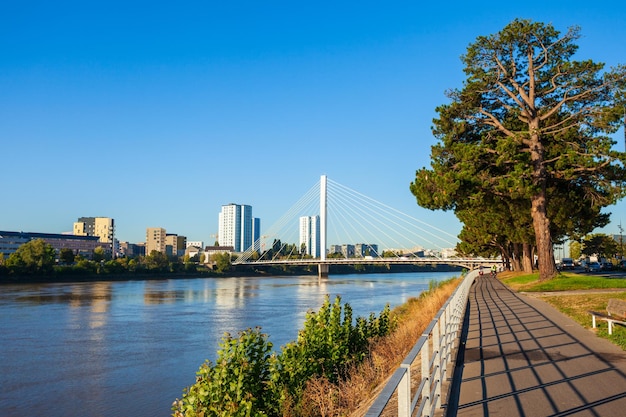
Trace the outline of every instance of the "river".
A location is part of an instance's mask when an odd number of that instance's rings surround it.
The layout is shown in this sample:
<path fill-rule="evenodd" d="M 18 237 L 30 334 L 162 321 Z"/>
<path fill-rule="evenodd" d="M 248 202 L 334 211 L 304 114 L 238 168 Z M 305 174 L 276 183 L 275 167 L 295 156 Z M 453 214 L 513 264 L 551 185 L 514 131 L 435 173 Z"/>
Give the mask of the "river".
<path fill-rule="evenodd" d="M 353 308 L 354 317 L 379 313 L 388 302 L 393 308 L 427 289 L 430 281 L 440 281 L 459 274 L 450 272 L 412 273 L 335 275 L 321 281 L 312 276 L 282 277 L 202 278 L 191 279 L 9 285 L 0 285 L 0 416 L 117 416 L 152 417 L 169 416 L 172 402 L 181 396 L 183 388 L 194 383 L 196 372 L 205 359 L 214 360 L 219 343 L 225 332 L 232 333 L 259 326 L 279 352 L 281 345 L 295 339 L 308 310 L 318 310 L 327 294 L 333 299 L 338 295 Z"/>

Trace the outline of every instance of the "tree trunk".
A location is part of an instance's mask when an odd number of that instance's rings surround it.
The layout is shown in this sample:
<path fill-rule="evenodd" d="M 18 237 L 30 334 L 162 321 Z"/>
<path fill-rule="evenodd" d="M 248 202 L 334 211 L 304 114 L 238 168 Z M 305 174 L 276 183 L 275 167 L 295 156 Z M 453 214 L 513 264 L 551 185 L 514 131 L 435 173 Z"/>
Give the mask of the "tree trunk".
<path fill-rule="evenodd" d="M 544 194 L 540 193 L 532 197 L 531 215 L 533 220 L 533 226 L 536 238 L 536 247 L 538 259 L 539 279 L 541 281 L 548 280 L 556 276 L 557 272 L 554 257 L 550 229 L 549 230 L 550 223 L 546 213 L 546 198 Z"/>
<path fill-rule="evenodd" d="M 532 248 L 531 244 L 527 243 L 523 243 L 522 245 L 523 249 L 522 260 L 522 266 L 521 270 L 528 273 L 532 273 L 533 269 L 533 263 Z"/>
<path fill-rule="evenodd" d="M 553 249 L 550 228 L 550 221 L 547 215 L 547 195 L 546 190 L 547 174 L 544 164 L 544 148 L 539 133 L 540 131 L 539 118 L 533 109 L 533 117 L 529 123 L 529 131 L 531 134 L 531 140 L 530 153 L 533 170 L 533 182 L 537 190 L 531 198 L 531 214 L 536 242 L 536 251 L 538 259 L 539 279 L 541 281 L 548 280 L 556 276 L 557 272 L 553 254 Z"/>
<path fill-rule="evenodd" d="M 512 267 L 513 271 L 517 271 L 518 272 L 523 270 L 522 267 L 521 260 L 522 252 L 519 243 L 513 243 L 512 246 Z"/>

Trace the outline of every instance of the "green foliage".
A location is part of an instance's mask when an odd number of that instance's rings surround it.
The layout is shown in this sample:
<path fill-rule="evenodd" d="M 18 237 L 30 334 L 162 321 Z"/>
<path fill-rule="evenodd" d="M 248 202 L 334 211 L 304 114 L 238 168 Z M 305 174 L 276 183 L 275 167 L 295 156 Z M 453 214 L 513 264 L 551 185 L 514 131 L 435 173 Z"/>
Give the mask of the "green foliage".
<path fill-rule="evenodd" d="M 100 246 L 101 247 L 97 247 L 93 250 L 92 259 L 95 262 L 100 262 L 104 260 L 106 255 L 105 252 L 104 248 Z"/>
<path fill-rule="evenodd" d="M 208 360 L 202 365 L 197 373 L 196 383 L 184 390 L 182 399 L 174 402 L 173 406 L 174 416 L 181 417 L 201 416 L 206 417 L 237 417 L 260 416 L 266 415 L 263 411 L 266 407 L 265 400 L 271 397 L 268 392 L 268 386 L 272 344 L 268 342 L 265 334 L 260 333 L 259 329 L 249 329 L 240 333 L 238 338 L 234 338 L 227 334 L 222 340 L 215 365 Z"/>
<path fill-rule="evenodd" d="M 169 259 L 166 254 L 155 250 L 152 250 L 150 254 L 146 256 L 144 262 L 147 269 L 155 271 L 160 271 L 165 272 L 169 270 L 170 263 Z"/>
<path fill-rule="evenodd" d="M 34 239 L 22 245 L 13 253 L 9 257 L 5 263 L 6 268 L 19 275 L 23 274 L 28 275 L 42 274 L 43 275 L 52 273 L 55 262 L 56 253 L 53 247 L 42 239 Z"/>
<path fill-rule="evenodd" d="M 281 416 L 290 409 L 299 407 L 306 382 L 313 377 L 324 376 L 331 382 L 339 382 L 349 367 L 362 361 L 367 354 L 371 339 L 387 335 L 395 328 L 395 322 L 391 317 L 388 304 L 378 317 L 372 313 L 368 319 L 358 317 L 353 323 L 352 310 L 348 304 L 342 305 L 339 295 L 331 305 L 328 295 L 319 311 L 307 313 L 303 329 L 299 332 L 297 340 L 284 346 L 279 355 L 270 355 L 271 345 L 258 329 L 242 332 L 237 340 L 228 335 L 222 340 L 215 365 L 209 361 L 201 366 L 195 384 L 185 389 L 181 400 L 175 401 L 172 409 L 175 417 L 202 416 Z"/>
<path fill-rule="evenodd" d="M 229 253 L 224 252 L 222 253 L 217 253 L 212 255 L 212 261 L 215 262 L 217 272 L 221 273 L 230 271 L 232 266 L 231 257 Z"/>
<path fill-rule="evenodd" d="M 617 278 L 613 279 L 601 276 L 591 275 L 560 273 L 554 279 L 547 281 L 540 281 L 538 274 L 521 275 L 516 277 L 502 280 L 508 285 L 515 289 L 531 292 L 566 291 L 597 289 L 622 288 L 626 288 L 626 280 Z"/>
<path fill-rule="evenodd" d="M 612 258 L 619 252 L 618 243 L 611 237 L 605 234 L 591 234 L 593 235 L 586 236 L 582 243 L 582 254 L 588 256 L 598 255 L 599 257 Z"/>
<path fill-rule="evenodd" d="M 569 245 L 569 250 L 570 256 L 574 259 L 578 259 L 581 257 L 582 253 L 582 246 L 580 242 L 576 241 L 571 241 Z"/>
<path fill-rule="evenodd" d="M 573 60 L 580 29 L 572 28 L 563 35 L 550 24 L 517 19 L 495 34 L 479 37 L 470 45 L 462 59 L 467 77 L 462 89 L 449 91 L 450 103 L 438 107 L 433 132 L 440 142 L 431 149 L 431 167 L 418 170 L 411 189 L 419 205 L 430 209 L 453 210 L 464 224 L 461 252 L 488 253 L 496 250 L 506 258 L 511 247 L 534 243 L 543 280 L 556 274 L 551 244 L 566 237 L 576 238 L 607 224 L 609 218 L 601 210 L 624 196 L 626 154 L 612 150 L 613 142 L 609 135 L 619 128 L 621 119 L 614 108 L 623 109 L 623 90 L 626 79 L 626 69 L 622 66 L 605 72 L 601 63 Z"/>
<path fill-rule="evenodd" d="M 299 332 L 297 340 L 284 346 L 274 365 L 273 372 L 273 383 L 280 398 L 279 402 L 287 401 L 298 404 L 300 400 L 306 381 L 314 377 L 324 376 L 331 382 L 336 383 L 343 377 L 349 366 L 361 362 L 367 354 L 370 340 L 373 338 L 387 335 L 392 331 L 394 324 L 390 318 L 389 305 L 385 308 L 377 319 L 373 313 L 367 320 L 359 316 L 353 325 L 352 308 L 345 303 L 342 313 L 341 299 L 338 295 L 332 305 L 328 295 L 318 313 L 308 312 L 303 329 Z"/>
<path fill-rule="evenodd" d="M 73 251 L 68 248 L 64 248 L 60 250 L 59 254 L 59 258 L 60 262 L 64 264 L 69 265 L 73 263 L 75 259 L 75 255 Z"/>

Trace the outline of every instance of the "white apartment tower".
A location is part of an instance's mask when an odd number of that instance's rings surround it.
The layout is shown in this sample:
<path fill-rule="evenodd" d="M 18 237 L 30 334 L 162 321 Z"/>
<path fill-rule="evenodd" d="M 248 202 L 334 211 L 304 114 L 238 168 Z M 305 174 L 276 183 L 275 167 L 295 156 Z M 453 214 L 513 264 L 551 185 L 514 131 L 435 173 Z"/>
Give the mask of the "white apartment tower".
<path fill-rule="evenodd" d="M 252 207 L 248 205 L 231 204 L 223 205 L 219 217 L 218 242 L 220 246 L 229 246 L 233 247 L 234 252 L 243 252 L 251 248 L 252 244 L 259 239 L 260 233 L 260 219 L 252 217 Z"/>
<path fill-rule="evenodd" d="M 320 257 L 320 216 L 304 216 L 300 218 L 300 249 L 304 248 L 307 254 L 315 258 Z"/>

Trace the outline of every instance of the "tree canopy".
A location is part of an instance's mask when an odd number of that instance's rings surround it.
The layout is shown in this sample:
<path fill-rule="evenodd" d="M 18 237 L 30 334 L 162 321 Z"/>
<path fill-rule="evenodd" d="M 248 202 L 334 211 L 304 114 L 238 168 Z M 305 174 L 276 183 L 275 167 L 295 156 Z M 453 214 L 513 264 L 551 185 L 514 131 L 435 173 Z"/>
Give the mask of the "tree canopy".
<path fill-rule="evenodd" d="M 418 170 L 410 188 L 419 205 L 431 209 L 453 210 L 464 224 L 460 249 L 475 253 L 488 252 L 486 245 L 496 249 L 506 258 L 531 257 L 529 250 L 521 251 L 514 248 L 534 247 L 539 260 L 540 279 L 549 279 L 556 274 L 552 245 L 567 236 L 578 238 L 607 223 L 610 218 L 600 210 L 622 198 L 626 172 L 624 168 L 625 154 L 612 149 L 614 142 L 609 136 L 620 128 L 624 107 L 624 91 L 626 69 L 623 65 L 606 71 L 602 63 L 574 60 L 580 29 L 574 26 L 563 35 L 550 24 L 516 19 L 496 34 L 478 37 L 462 58 L 467 78 L 462 88 L 449 91 L 450 103 L 438 107 L 433 132 L 438 141 L 431 151 L 431 167 Z"/>
<path fill-rule="evenodd" d="M 55 263 L 56 253 L 55 249 L 49 244 L 42 239 L 35 239 L 19 246 L 17 250 L 9 256 L 5 263 L 6 267 L 18 274 L 48 274 L 52 272 Z"/>

